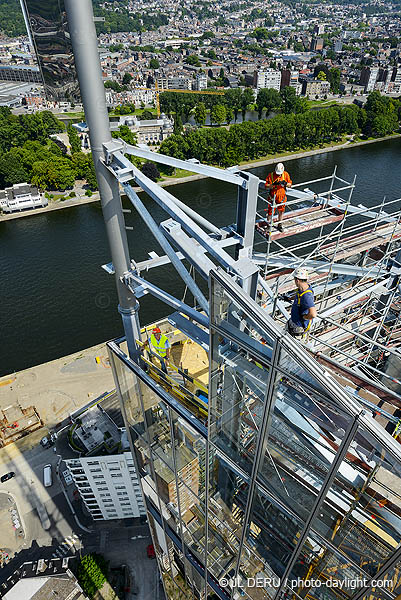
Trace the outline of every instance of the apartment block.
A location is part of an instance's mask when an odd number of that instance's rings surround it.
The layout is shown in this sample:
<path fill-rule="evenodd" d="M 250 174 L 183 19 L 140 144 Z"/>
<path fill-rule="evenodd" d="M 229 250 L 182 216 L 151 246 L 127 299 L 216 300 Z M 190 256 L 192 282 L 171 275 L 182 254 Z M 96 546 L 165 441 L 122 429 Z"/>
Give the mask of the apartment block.
<path fill-rule="evenodd" d="M 114 455 L 93 457 L 84 457 L 69 459 L 65 461 L 77 488 L 87 508 L 94 520 L 107 520 L 139 517 L 146 514 L 139 483 L 132 456 L 129 451 Z"/>
<path fill-rule="evenodd" d="M 271 69 L 270 68 L 262 71 L 254 71 L 253 82 L 254 87 L 258 90 L 263 89 L 275 89 L 278 91 L 280 90 L 281 80 L 281 73 L 279 70 Z"/>

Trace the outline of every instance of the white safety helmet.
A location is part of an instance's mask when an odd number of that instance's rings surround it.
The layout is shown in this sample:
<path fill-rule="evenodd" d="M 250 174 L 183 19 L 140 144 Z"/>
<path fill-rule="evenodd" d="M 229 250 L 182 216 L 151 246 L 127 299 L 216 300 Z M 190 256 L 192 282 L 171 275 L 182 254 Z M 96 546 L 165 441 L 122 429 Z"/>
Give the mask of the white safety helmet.
<path fill-rule="evenodd" d="M 282 175 L 285 169 L 284 168 L 284 164 L 282 163 L 278 163 L 275 168 L 275 173 L 279 175 Z"/>
<path fill-rule="evenodd" d="M 307 269 L 302 267 L 294 270 L 293 274 L 294 278 L 296 278 L 300 280 L 308 280 L 309 276 L 309 273 Z"/>

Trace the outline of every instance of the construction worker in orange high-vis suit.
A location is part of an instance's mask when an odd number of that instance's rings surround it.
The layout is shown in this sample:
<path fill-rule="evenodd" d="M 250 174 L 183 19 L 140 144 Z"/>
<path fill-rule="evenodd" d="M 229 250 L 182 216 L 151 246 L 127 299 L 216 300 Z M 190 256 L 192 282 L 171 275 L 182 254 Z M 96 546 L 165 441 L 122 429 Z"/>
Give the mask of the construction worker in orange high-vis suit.
<path fill-rule="evenodd" d="M 277 207 L 278 215 L 278 228 L 280 232 L 283 232 L 283 228 L 282 221 L 287 197 L 286 194 L 286 188 L 292 186 L 292 181 L 287 171 L 285 171 L 283 163 L 278 163 L 275 168 L 274 172 L 269 174 L 266 179 L 265 187 L 270 191 L 267 199 L 268 203 L 268 209 L 267 209 L 269 221 L 273 218 L 273 198 L 275 207 Z"/>

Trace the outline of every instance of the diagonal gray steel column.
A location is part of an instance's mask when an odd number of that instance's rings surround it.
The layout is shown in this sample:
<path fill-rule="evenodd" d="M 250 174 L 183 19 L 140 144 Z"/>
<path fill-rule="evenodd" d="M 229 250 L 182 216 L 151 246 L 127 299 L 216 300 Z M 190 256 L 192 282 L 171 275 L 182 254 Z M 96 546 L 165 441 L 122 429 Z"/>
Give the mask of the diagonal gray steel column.
<path fill-rule="evenodd" d="M 135 341 L 140 335 L 138 312 L 139 304 L 132 292 L 120 280 L 130 269 L 130 262 L 128 246 L 119 190 L 119 184 L 115 178 L 100 160 L 103 156 L 103 144 L 111 140 L 109 121 L 99 58 L 98 47 L 92 4 L 92 0 L 65 0 L 65 5 L 81 94 L 86 119 L 89 129 L 89 133 L 106 230 L 115 272 L 120 314 L 122 318 L 130 356 L 135 360 L 139 355 Z"/>

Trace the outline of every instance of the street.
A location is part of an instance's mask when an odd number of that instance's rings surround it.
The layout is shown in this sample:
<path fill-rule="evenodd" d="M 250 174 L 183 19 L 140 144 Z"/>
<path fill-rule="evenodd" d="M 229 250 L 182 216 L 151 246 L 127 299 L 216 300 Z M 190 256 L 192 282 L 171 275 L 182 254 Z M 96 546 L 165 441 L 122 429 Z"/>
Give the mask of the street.
<path fill-rule="evenodd" d="M 39 444 L 22 454 L 15 445 L 3 448 L 0 454 L 0 475 L 13 471 L 16 476 L 0 485 L 0 492 L 4 499 L 2 517 L 7 525 L 0 530 L 0 548 L 9 548 L 12 515 L 9 509 L 14 499 L 25 535 L 12 550 L 16 551 L 15 558 L 3 567 L 0 572 L 0 580 L 6 579 L 23 562 L 41 558 L 50 559 L 54 556 L 72 555 L 78 552 L 100 552 L 109 561 L 111 566 L 127 565 L 131 579 L 131 593 L 126 600 L 156 600 L 163 597 L 161 592 L 159 576 L 156 561 L 147 557 L 146 549 L 151 540 L 147 525 L 136 525 L 127 527 L 124 521 L 97 522 L 93 524 L 95 529 L 92 534 L 82 530 L 77 523 L 65 498 L 56 470 L 59 457 L 54 451 L 54 447 L 46 450 Z M 46 489 L 43 484 L 43 467 L 47 464 L 52 464 L 53 484 Z M 36 507 L 40 504 L 44 506 L 49 517 L 50 525 L 49 529 L 44 529 Z"/>

